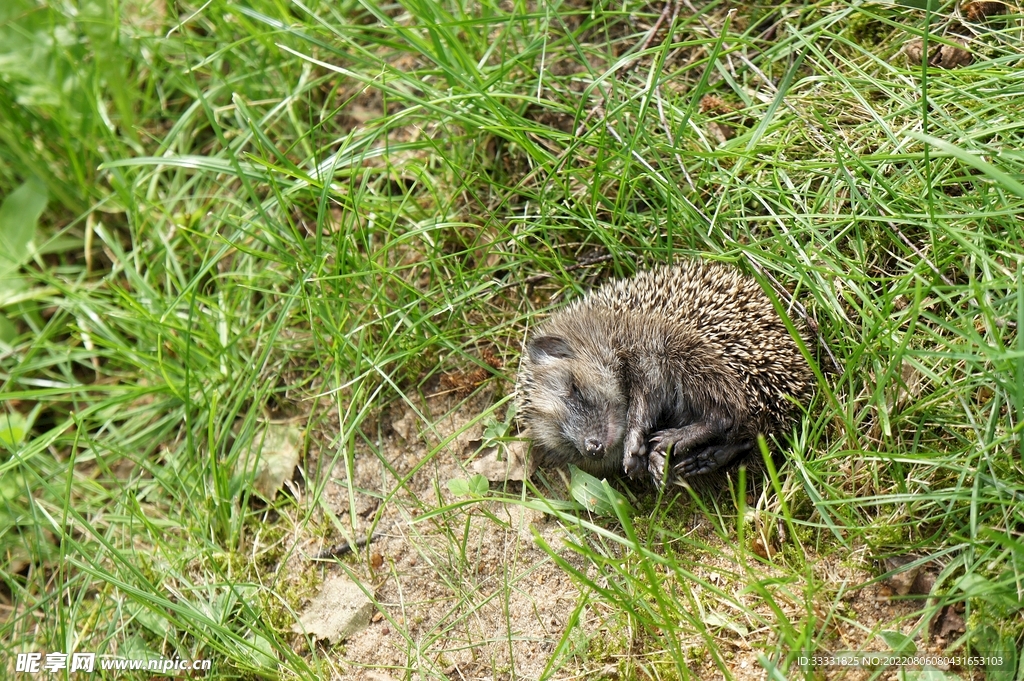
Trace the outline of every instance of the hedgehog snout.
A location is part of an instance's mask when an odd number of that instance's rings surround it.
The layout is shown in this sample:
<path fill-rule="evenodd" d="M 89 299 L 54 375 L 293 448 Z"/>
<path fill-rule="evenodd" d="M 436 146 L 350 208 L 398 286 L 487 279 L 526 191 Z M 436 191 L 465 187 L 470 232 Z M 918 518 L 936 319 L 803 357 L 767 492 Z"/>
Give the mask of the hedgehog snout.
<path fill-rule="evenodd" d="M 577 442 L 577 447 L 582 455 L 602 459 L 617 448 L 621 449 L 624 428 L 616 414 L 612 413 L 605 413 L 595 418 L 586 426 L 582 430 L 582 436 Z"/>
<path fill-rule="evenodd" d="M 615 431 L 608 422 L 594 417 L 569 424 L 565 432 L 566 437 L 582 457 L 599 459 L 604 458 L 607 454 L 616 444 Z"/>

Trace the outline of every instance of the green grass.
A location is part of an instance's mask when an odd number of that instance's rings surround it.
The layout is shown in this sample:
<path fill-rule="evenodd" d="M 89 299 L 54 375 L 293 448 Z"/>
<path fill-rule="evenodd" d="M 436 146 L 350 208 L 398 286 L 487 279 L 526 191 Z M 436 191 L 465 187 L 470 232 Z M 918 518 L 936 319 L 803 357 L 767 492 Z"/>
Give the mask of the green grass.
<path fill-rule="evenodd" d="M 473 566 L 464 511 L 501 525 L 501 505 L 548 509 L 565 528 L 549 555 L 581 591 L 571 622 L 599 614 L 604 627 L 554 631 L 546 678 L 612 664 L 623 679 L 702 678 L 701 670 L 742 678 L 734 656 L 741 631 L 772 678 L 822 678 L 797 663 L 798 655 L 842 648 L 837 631 L 889 635 L 859 618 L 845 600 L 892 555 L 936 558 L 936 598 L 914 602 L 904 619 L 928 639 L 927 616 L 960 603 L 966 628 L 946 642 L 954 650 L 1021 651 L 1024 568 L 1024 335 L 1024 19 L 1018 14 L 959 27 L 951 2 L 924 9 L 856 2 L 746 5 L 730 16 L 725 3 L 536 2 L 145 3 L 45 4 L 15 0 L 0 10 L 0 362 L 0 667 L 13 671 L 15 652 L 77 651 L 213 659 L 213 678 L 328 678 L 345 651 L 313 646 L 288 631 L 321 572 L 296 583 L 280 566 L 300 554 L 290 537 L 356 536 L 354 485 L 339 511 L 324 500 L 335 464 L 351 473 L 360 457 L 379 457 L 391 483 L 380 502 L 426 518 L 452 539 L 450 590 L 460 613 L 428 638 L 406 630 L 409 660 L 394 678 L 444 678 L 445 667 L 430 656 L 486 603 L 459 574 Z M 381 443 L 390 408 L 419 413 L 428 455 L 415 466 L 430 471 L 454 436 L 426 405 L 442 373 L 483 371 L 478 394 L 494 396 L 480 417 L 500 439 L 523 336 L 544 311 L 602 281 L 677 256 L 730 260 L 762 280 L 797 324 L 811 324 L 819 390 L 763 494 L 641 500 L 598 518 L 546 506 L 558 486 L 450 497 L 408 494 L 409 471 Z M 266 503 L 253 495 L 253 455 L 270 420 L 303 429 L 301 492 Z M 914 37 L 935 44 L 969 32 L 974 61 L 961 69 L 921 68 L 900 51 Z M 845 582 L 817 569 L 822 562 L 862 570 L 860 582 Z M 368 583 L 367 554 L 347 566 Z M 526 588 L 509 572 L 501 596 Z M 989 670 L 990 678 L 1019 679 L 1024 672 Z M 437 547 L 414 540 L 426 561 Z M 709 123 L 732 130 L 722 142 Z M 494 674 L 516 666 L 493 660 Z"/>

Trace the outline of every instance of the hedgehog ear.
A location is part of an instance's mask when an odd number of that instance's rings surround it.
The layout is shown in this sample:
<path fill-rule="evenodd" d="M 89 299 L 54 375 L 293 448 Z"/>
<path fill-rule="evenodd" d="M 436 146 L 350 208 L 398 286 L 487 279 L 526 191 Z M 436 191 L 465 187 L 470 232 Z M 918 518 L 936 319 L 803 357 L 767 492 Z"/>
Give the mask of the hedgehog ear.
<path fill-rule="evenodd" d="M 560 336 L 541 336 L 533 339 L 528 345 L 527 349 L 530 359 L 535 363 L 541 364 L 558 360 L 571 359 L 576 357 L 568 342 Z"/>

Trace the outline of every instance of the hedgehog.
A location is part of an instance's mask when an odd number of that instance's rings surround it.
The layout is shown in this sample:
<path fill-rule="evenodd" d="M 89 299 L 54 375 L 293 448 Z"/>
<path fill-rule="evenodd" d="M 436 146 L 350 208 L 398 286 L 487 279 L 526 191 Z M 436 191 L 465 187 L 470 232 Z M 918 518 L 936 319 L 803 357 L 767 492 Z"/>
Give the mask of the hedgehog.
<path fill-rule="evenodd" d="M 606 283 L 555 314 L 537 328 L 525 346 L 517 384 L 517 409 L 522 429 L 533 442 L 533 457 L 538 466 L 574 465 L 598 477 L 624 473 L 629 478 L 647 478 L 657 486 L 688 483 L 739 464 L 755 449 L 758 435 L 769 437 L 785 432 L 812 394 L 813 375 L 795 340 L 758 283 L 727 264 L 690 260 L 637 273 L 633 278 Z"/>

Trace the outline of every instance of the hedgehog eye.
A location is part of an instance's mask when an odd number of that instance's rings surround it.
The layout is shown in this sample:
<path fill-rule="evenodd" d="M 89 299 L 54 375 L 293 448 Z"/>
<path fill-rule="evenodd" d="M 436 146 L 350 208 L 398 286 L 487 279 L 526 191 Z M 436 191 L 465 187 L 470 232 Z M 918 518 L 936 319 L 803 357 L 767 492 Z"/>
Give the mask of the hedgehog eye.
<path fill-rule="evenodd" d="M 579 389 L 574 381 L 570 383 L 569 388 L 568 395 L 571 400 L 576 401 L 580 401 L 582 396 Z"/>

